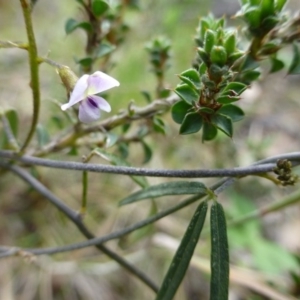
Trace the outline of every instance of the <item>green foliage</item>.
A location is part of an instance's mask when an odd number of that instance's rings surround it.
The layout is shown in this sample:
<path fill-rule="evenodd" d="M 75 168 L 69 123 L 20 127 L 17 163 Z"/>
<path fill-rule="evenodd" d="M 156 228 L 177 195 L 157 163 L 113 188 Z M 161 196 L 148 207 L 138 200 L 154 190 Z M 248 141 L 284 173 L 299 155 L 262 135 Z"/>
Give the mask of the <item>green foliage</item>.
<path fill-rule="evenodd" d="M 68 19 L 65 25 L 65 30 L 66 34 L 70 34 L 71 33 L 75 30 L 79 28 L 80 28 L 88 32 L 92 31 L 92 25 L 88 22 L 79 22 L 74 19 L 70 18 L 72 19 Z"/>
<path fill-rule="evenodd" d="M 19 144 L 24 138 L 23 127 L 20 135 L 20 123 L 26 129 L 28 118 L 15 110 L 1 108 L 0 151 L 0 178 L 11 172 L 29 184 L 30 188 L 14 190 L 14 194 L 27 200 L 25 208 L 38 207 L 37 215 L 48 217 L 40 203 L 46 199 L 64 214 L 63 225 L 55 221 L 50 224 L 63 242 L 72 243 L 79 238 L 64 226 L 68 217 L 90 241 L 85 246 L 95 246 L 133 274 L 156 292 L 156 299 L 173 299 L 185 275 L 199 240 L 208 209 L 208 201 L 212 202 L 210 219 L 211 249 L 204 237 L 199 246 L 200 257 L 194 261 L 208 263 L 211 256 L 210 299 L 228 300 L 229 278 L 229 254 L 225 213 L 215 198 L 234 181 L 227 179 L 219 181 L 208 188 L 201 182 L 179 180 L 150 185 L 146 176 L 182 177 L 195 175 L 195 171 L 186 169 L 188 164 L 198 171 L 208 162 L 212 162 L 212 169 L 239 163 L 241 159 L 236 147 L 220 138 L 208 148 L 196 139 L 192 155 L 189 153 L 191 139 L 174 136 L 168 139 L 169 130 L 167 113 L 170 109 L 174 122 L 178 124 L 181 136 L 202 131 L 202 142 L 214 140 L 220 132 L 229 138 L 233 137 L 235 123 L 246 117 L 238 102 L 243 101 L 243 94 L 260 75 L 263 60 L 270 60 L 270 74 L 286 69 L 288 75 L 300 74 L 299 16 L 291 17 L 282 11 L 287 0 L 240 0 L 241 10 L 235 15 L 244 21 L 245 26 L 227 27 L 225 17 L 217 19 L 211 14 L 200 19 L 195 38 L 195 57 L 185 57 L 193 47 L 189 47 L 185 39 L 191 33 L 184 31 L 181 20 L 189 13 L 182 10 L 194 4 L 168 3 L 163 1 L 140 7 L 137 1 L 77 0 L 73 1 L 79 10 L 78 19 L 69 18 L 64 25 L 67 36 L 79 28 L 86 44 L 71 53 L 85 53 L 75 59 L 80 73 L 91 73 L 96 70 L 121 73 L 120 68 L 128 63 L 130 68 L 123 72 L 127 80 L 126 85 L 121 81 L 120 97 L 109 99 L 113 115 L 92 124 L 81 124 L 75 117 L 78 105 L 68 112 L 68 119 L 56 108 L 72 93 L 79 76 L 68 67 L 39 54 L 31 24 L 31 11 L 36 1 L 32 0 L 30 11 L 27 5 L 22 5 L 28 40 L 24 42 L 0 41 L 0 48 L 14 48 L 29 52 L 30 86 L 33 96 L 33 120 L 37 120 L 32 126 L 35 139 L 26 137 L 26 147 L 20 151 Z M 261 222 L 252 216 L 260 216 L 271 211 L 254 209 L 253 202 L 244 197 L 237 198 L 226 214 L 238 219 L 240 227 L 231 227 L 235 220 L 229 223 L 229 236 L 236 259 L 235 264 L 249 265 L 261 271 L 282 275 L 291 270 L 296 273 L 300 267 L 293 255 L 264 236 Z M 119 229 L 100 237 L 104 242 L 117 238 L 113 245 L 121 253 L 136 255 L 139 245 L 153 245 L 158 227 L 152 223 L 193 203 L 203 197 L 208 198 L 199 204 L 192 218 L 187 210 L 170 219 L 170 224 L 180 225 L 181 218 L 190 217 L 184 236 L 180 237 L 179 246 L 159 289 L 141 270 L 94 238 L 85 225 L 98 225 L 95 234 L 107 227 Z M 143 48 L 137 40 L 140 36 L 147 37 L 150 33 L 134 14 L 156 7 L 170 6 L 174 27 L 170 32 L 174 42 L 165 37 L 154 37 L 145 46 L 156 82 L 151 90 L 151 78 L 142 79 L 142 72 L 147 70 L 147 64 L 134 61 Z M 47 87 L 49 83 L 38 78 L 38 66 L 46 62 L 57 72 L 66 90 L 52 101 L 57 105 L 46 111 L 47 125 L 38 116 L 39 107 L 40 81 Z M 261 174 L 261 167 L 269 167 L 266 163 L 249 167 L 250 175 L 259 175 L 279 185 L 295 185 L 299 181 L 292 168 L 298 164 L 298 155 L 292 154 L 295 160 L 279 160 L 269 168 L 271 174 Z M 54 242 L 43 234 L 36 240 L 23 242 L 23 232 L 32 234 L 29 229 L 41 227 L 26 208 L 26 216 L 18 215 L 21 232 L 16 234 L 12 228 L 12 239 L 22 235 L 20 245 L 41 247 Z M 61 172 L 49 179 L 46 172 L 40 173 L 38 165 L 64 168 L 83 171 L 81 211 L 77 213 L 80 187 L 76 176 L 65 177 Z M 163 166 L 170 162 L 169 153 L 173 156 L 177 147 L 180 154 L 175 163 L 185 171 L 141 168 L 153 158 Z M 187 62 L 186 70 L 178 73 L 178 85 L 170 83 L 174 74 L 168 77 L 172 50 L 170 45 L 175 45 L 174 58 Z M 8 191 L 9 205 L 4 202 L 2 209 L 10 216 L 24 209 L 11 201 L 11 186 L 16 187 L 10 177 L 0 187 Z M 2 247 L 1 256 L 54 253 L 56 249 L 19 249 Z M 134 30 L 134 48 L 126 48 L 125 53 L 119 50 L 129 30 L 127 19 Z M 128 174 L 134 185 L 118 178 L 111 182 L 111 175 L 88 173 L 87 169 L 93 172 Z M 299 195 L 291 200 L 274 204 L 273 211 L 281 209 L 299 200 Z M 268 105 L 268 97 L 264 97 L 251 108 L 254 113 L 261 112 L 260 107 Z M 264 138 L 255 145 L 255 156 L 260 157 L 265 142 Z M 120 197 L 120 206 L 133 205 L 121 208 L 116 215 L 110 209 Z M 264 284 L 280 293 L 281 287 L 264 279 Z M 131 93 L 131 83 L 143 90 L 144 103 L 139 92 Z M 157 275 L 162 270 L 159 259 L 152 261 Z M 210 170 L 201 170 L 204 177 L 220 177 Z M 291 63 L 287 66 L 287 52 L 277 53 L 286 48 L 291 51 Z M 239 250 L 247 253 L 248 260 L 239 262 Z M 158 16 L 150 20 L 154 23 L 167 22 L 168 14 L 161 21 Z M 94 156 L 99 156 L 114 167 L 100 164 Z M 259 189 L 249 183 L 250 194 L 255 196 Z M 200 271 L 209 274 L 203 264 L 194 264 Z M 14 70 L 13 55 L 9 60 L 9 71 Z M 10 82 L 19 84 L 20 71 Z M 236 168 L 222 172 L 234 177 Z M 129 213 L 125 218 L 115 219 L 127 209 Z M 3 108 L 15 104 L 9 97 Z M 177 40 L 181 45 L 180 55 L 176 52 Z M 117 194 L 119 189 L 130 196 L 124 197 Z M 170 227 L 163 227 L 162 233 L 167 235 Z M 27 99 L 20 98 L 21 107 L 27 103 Z M 155 200 L 161 197 L 169 197 L 163 202 Z M 49 221 L 53 220 L 53 212 L 49 210 Z M 295 283 L 299 284 L 299 276 L 294 274 Z M 60 200 L 58 196 L 64 197 L 70 192 L 69 198 Z M 158 144 L 164 151 L 160 158 Z M 122 298 L 135 299 L 125 293 Z M 245 148 L 250 139 L 243 143 L 241 149 Z M 186 200 L 178 199 L 185 195 L 190 195 Z M 76 250 L 77 244 L 66 249 Z M 282 107 L 290 106 L 287 99 Z M 95 202 L 87 203 L 87 196 Z M 85 223 L 84 212 L 89 216 Z M 53 154 L 53 159 L 43 158 Z M 194 153 L 199 156 L 193 162 Z M 141 190 L 135 191 L 136 183 Z M 33 168 L 26 170 L 32 162 Z M 142 9 L 130 11 L 133 7 Z M 101 203 L 97 198 L 101 193 Z M 79 262 L 77 272 L 81 272 Z M 58 182 L 60 187 L 53 186 Z"/>
<path fill-rule="evenodd" d="M 91 6 L 93 14 L 98 17 L 99 17 L 105 13 L 109 8 L 109 4 L 105 1 L 101 0 L 93 0 L 92 2 L 92 6 Z"/>
<path fill-rule="evenodd" d="M 175 254 L 171 263 L 168 271 L 165 277 L 161 287 L 156 297 L 156 300 L 172 300 L 185 274 L 188 267 L 196 246 L 203 227 L 207 211 L 207 202 L 205 201 L 200 204 L 191 220 L 183 238 L 182 239 L 180 245 Z"/>
<path fill-rule="evenodd" d="M 131 195 L 123 199 L 120 203 L 120 205 L 130 204 L 131 203 L 142 200 L 147 199 L 155 198 L 170 195 L 174 195 L 195 194 L 206 195 L 207 191 L 206 187 L 203 183 L 199 182 L 191 181 L 192 182 L 184 181 L 176 181 L 170 182 L 151 186 L 146 188 Z"/>
<path fill-rule="evenodd" d="M 210 300 L 228 300 L 229 276 L 229 254 L 227 236 L 226 221 L 222 205 L 215 201 L 211 207 L 211 216 L 210 220 L 211 226 L 211 281 L 210 296 Z"/>
<path fill-rule="evenodd" d="M 15 145 L 16 141 L 11 139 L 17 139 L 18 135 L 19 127 L 19 118 L 16 110 L 12 109 L 11 109 L 4 111 L 3 115 L 0 115 L 0 120 L 1 118 L 4 125 L 2 130 L 0 130 L 0 148 L 5 149 L 9 149 L 14 148 L 18 145 Z"/>
<path fill-rule="evenodd" d="M 192 113 L 187 113 L 184 118 L 180 128 L 180 134 L 189 134 L 197 132 L 200 130 L 203 124 L 203 118 L 199 113 L 195 112 L 190 112 Z"/>

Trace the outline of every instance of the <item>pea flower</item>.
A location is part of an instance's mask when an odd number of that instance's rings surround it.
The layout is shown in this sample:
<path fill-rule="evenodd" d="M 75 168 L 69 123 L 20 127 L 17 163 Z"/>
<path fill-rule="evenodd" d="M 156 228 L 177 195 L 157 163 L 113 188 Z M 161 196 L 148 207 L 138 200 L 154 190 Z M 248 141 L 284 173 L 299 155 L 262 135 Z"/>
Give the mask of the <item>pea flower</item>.
<path fill-rule="evenodd" d="M 99 119 L 101 114 L 100 110 L 110 112 L 111 110 L 110 104 L 104 99 L 101 97 L 94 94 L 96 94 L 107 90 L 120 85 L 120 84 L 117 80 L 102 72 L 98 71 L 90 75 L 85 74 L 78 79 L 72 92 L 68 103 L 62 105 L 61 108 L 64 111 L 79 102 L 81 102 L 79 108 L 79 120 L 84 123 L 89 123 Z"/>

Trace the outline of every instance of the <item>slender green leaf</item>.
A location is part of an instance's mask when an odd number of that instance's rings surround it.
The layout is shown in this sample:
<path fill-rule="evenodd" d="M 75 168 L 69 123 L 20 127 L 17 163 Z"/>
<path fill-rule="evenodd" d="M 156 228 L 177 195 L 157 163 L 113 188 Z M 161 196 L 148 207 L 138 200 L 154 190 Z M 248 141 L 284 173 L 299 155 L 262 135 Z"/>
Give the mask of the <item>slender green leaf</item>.
<path fill-rule="evenodd" d="M 191 181 L 192 182 L 186 181 L 176 181 L 172 182 L 168 182 L 148 187 L 140 191 L 135 192 L 121 201 L 120 204 L 121 205 L 129 204 L 135 202 L 146 199 L 155 198 L 170 195 L 196 194 L 201 194 L 205 195 L 207 192 L 207 188 L 203 183 L 199 182 Z"/>
<path fill-rule="evenodd" d="M 211 225 L 211 275 L 210 296 L 210 300 L 228 300 L 229 274 L 229 254 L 227 237 L 226 220 L 222 205 L 215 201 L 211 208 L 211 217 L 210 221 Z"/>
<path fill-rule="evenodd" d="M 156 300 L 172 300 L 185 274 L 188 267 L 201 233 L 205 219 L 207 211 L 207 201 L 200 203 L 187 229 L 178 249 L 177 250 L 170 265 L 169 269 L 165 277 L 161 287 L 157 295 Z"/>
<path fill-rule="evenodd" d="M 185 117 L 180 128 L 180 134 L 184 135 L 185 134 L 190 134 L 198 132 L 201 128 L 203 124 L 203 117 L 197 112 L 190 112 L 192 113 L 188 113 Z"/>

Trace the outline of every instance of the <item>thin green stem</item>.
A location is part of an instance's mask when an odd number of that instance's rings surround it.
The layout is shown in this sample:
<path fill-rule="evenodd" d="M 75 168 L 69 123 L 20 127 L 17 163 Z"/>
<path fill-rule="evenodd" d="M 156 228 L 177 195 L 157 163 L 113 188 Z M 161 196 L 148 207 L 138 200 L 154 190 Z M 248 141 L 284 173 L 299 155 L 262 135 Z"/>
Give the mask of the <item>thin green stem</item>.
<path fill-rule="evenodd" d="M 32 91 L 33 101 L 33 113 L 31 126 L 29 132 L 21 149 L 21 152 L 23 152 L 29 144 L 35 132 L 38 121 L 39 116 L 40 104 L 40 87 L 39 83 L 38 62 L 37 49 L 32 25 L 31 14 L 31 5 L 25 0 L 20 0 L 24 18 L 28 40 L 28 48 L 30 69 L 31 81 L 30 83 Z"/>
<path fill-rule="evenodd" d="M 84 215 L 86 211 L 87 200 L 87 196 L 88 178 L 88 173 L 87 171 L 83 171 L 82 174 L 82 203 L 80 213 L 82 215 Z"/>
<path fill-rule="evenodd" d="M 300 201 L 300 190 L 288 195 L 282 199 L 271 204 L 258 209 L 238 218 L 228 222 L 228 226 L 235 226 L 240 225 L 249 221 L 260 217 L 265 215 L 282 209 L 283 208 L 293 205 Z"/>

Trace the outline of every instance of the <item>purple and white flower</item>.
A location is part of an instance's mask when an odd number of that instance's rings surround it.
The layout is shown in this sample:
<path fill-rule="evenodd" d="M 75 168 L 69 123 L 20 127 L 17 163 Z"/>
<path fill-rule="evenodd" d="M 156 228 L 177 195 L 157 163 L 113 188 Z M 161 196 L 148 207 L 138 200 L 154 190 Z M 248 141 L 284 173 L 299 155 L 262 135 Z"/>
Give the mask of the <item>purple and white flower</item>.
<path fill-rule="evenodd" d="M 99 119 L 101 114 L 100 110 L 110 112 L 111 110 L 110 104 L 104 99 L 101 97 L 94 94 L 96 94 L 107 90 L 120 85 L 120 84 L 117 80 L 102 72 L 98 71 L 90 75 L 86 74 L 79 78 L 72 92 L 68 103 L 62 105 L 61 108 L 64 111 L 79 102 L 81 102 L 79 108 L 79 120 L 84 123 L 89 123 Z"/>

